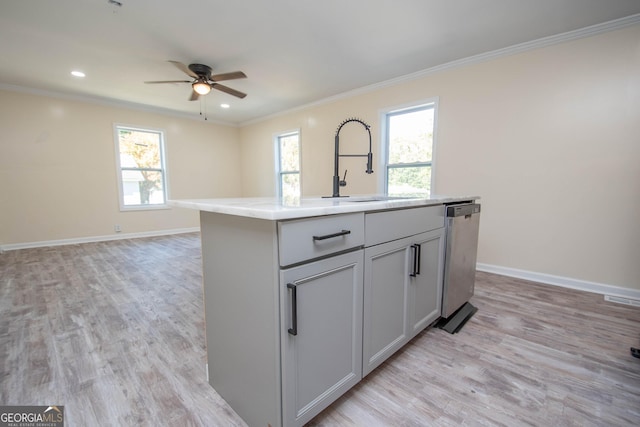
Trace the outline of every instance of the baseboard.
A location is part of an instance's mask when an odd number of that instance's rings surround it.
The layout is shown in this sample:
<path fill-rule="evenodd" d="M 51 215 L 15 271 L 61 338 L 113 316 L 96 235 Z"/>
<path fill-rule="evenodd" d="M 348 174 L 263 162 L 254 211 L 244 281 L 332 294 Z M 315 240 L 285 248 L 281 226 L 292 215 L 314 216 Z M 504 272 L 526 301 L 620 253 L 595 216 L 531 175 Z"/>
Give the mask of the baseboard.
<path fill-rule="evenodd" d="M 57 246 L 96 242 L 117 240 L 150 237 L 197 232 L 201 231 L 199 227 L 192 227 L 190 228 L 184 228 L 152 231 L 131 233 L 120 233 L 111 235 L 97 236 L 44 241 L 21 243 L 14 244 L 0 245 L 0 252 L 14 250 L 42 247 Z"/>
<path fill-rule="evenodd" d="M 640 290 L 633 289 L 565 277 L 482 263 L 477 263 L 476 268 L 480 271 L 542 283 L 573 289 L 611 296 L 640 300 Z M 12 244 L 0 245 L 0 252 L 14 250 L 42 247 L 57 246 L 105 241 L 150 237 L 197 232 L 201 231 L 199 227 L 184 228 L 131 233 L 120 233 L 112 235 L 86 237 Z"/>
<path fill-rule="evenodd" d="M 640 290 L 620 287 L 616 286 L 553 275 L 487 264 L 481 263 L 477 263 L 476 270 L 512 277 L 573 289 L 605 295 L 626 298 L 634 300 L 640 300 Z"/>

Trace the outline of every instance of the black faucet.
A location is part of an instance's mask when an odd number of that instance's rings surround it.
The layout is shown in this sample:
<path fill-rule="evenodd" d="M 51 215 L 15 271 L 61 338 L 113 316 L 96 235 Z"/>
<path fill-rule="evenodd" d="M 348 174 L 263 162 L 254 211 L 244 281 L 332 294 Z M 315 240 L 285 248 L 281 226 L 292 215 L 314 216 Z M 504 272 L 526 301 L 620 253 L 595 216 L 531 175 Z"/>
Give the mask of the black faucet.
<path fill-rule="evenodd" d="M 346 186 L 346 177 L 347 171 L 345 170 L 344 178 L 341 181 L 339 173 L 339 157 L 367 157 L 367 168 L 365 172 L 368 174 L 373 174 L 372 163 L 372 141 L 370 129 L 370 126 L 360 119 L 355 118 L 351 118 L 342 122 L 336 131 L 335 140 L 335 158 L 333 182 L 333 195 L 327 197 L 349 197 L 347 196 L 340 196 L 339 189 L 341 187 Z M 357 122 L 363 125 L 368 133 L 369 139 L 369 152 L 366 154 L 339 154 L 339 133 L 343 126 L 350 122 Z"/>

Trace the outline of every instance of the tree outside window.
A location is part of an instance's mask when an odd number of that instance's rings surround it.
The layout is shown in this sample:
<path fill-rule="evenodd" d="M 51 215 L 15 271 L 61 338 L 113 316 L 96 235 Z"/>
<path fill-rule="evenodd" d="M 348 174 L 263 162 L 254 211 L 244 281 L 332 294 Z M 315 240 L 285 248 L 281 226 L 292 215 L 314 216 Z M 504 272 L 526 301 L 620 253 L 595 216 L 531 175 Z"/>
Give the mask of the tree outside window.
<path fill-rule="evenodd" d="M 431 192 L 433 154 L 435 107 L 435 103 L 389 112 L 385 114 L 386 126 L 386 151 L 387 155 L 386 170 L 386 193 L 393 196 L 428 196 Z"/>
<path fill-rule="evenodd" d="M 120 203 L 122 209 L 133 208 L 143 208 L 165 206 L 166 200 L 166 193 L 164 159 L 163 135 L 161 131 L 116 126 L 116 139 L 119 168 L 120 191 L 121 197 Z"/>

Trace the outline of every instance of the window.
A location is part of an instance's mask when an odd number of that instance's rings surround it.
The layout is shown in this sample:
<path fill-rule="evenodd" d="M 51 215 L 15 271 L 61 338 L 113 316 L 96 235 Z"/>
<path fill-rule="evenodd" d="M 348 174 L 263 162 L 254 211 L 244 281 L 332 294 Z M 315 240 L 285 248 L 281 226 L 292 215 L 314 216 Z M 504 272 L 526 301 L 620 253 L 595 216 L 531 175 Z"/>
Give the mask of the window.
<path fill-rule="evenodd" d="M 164 139 L 163 132 L 158 130 L 142 129 L 115 125 L 116 152 L 121 210 L 165 208 L 167 196 L 166 189 L 166 173 L 164 159 Z"/>
<path fill-rule="evenodd" d="M 384 132 L 385 172 L 385 193 L 392 196 L 427 196 L 431 194 L 436 103 L 431 102 L 426 104 L 385 112 L 383 119 Z"/>
<path fill-rule="evenodd" d="M 295 131 L 284 133 L 276 136 L 276 163 L 277 185 L 277 195 L 282 198 L 283 203 L 288 204 L 298 201 L 301 195 L 300 170 L 300 150 L 299 131 Z"/>

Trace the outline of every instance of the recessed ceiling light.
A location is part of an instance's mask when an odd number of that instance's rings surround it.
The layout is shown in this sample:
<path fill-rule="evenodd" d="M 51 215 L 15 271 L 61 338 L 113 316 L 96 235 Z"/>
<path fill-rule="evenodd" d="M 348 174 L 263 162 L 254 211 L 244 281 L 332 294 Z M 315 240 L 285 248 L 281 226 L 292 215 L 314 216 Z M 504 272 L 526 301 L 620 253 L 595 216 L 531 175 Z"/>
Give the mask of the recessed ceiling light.
<path fill-rule="evenodd" d="M 85 73 L 81 72 L 83 71 L 73 70 L 75 71 L 71 71 L 71 75 L 75 76 L 76 77 L 81 77 L 79 78 L 85 77 Z"/>
<path fill-rule="evenodd" d="M 221 104 L 220 103 L 220 107 L 226 109 L 230 108 L 230 105 L 225 103 Z"/>

